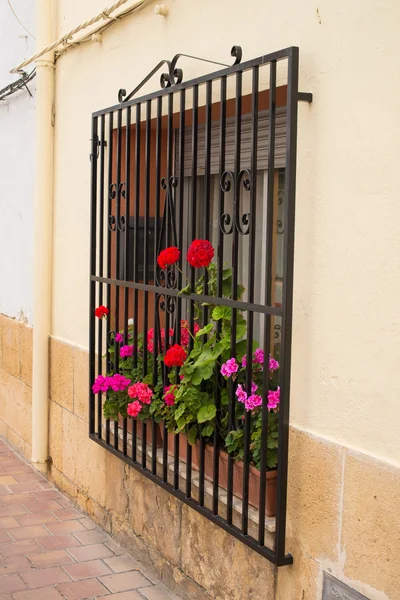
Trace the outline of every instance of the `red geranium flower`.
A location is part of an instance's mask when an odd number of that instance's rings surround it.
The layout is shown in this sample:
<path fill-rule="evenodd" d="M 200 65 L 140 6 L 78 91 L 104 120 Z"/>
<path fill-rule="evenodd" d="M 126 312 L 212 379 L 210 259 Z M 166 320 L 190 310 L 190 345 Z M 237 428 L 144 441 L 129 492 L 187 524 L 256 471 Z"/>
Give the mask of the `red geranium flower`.
<path fill-rule="evenodd" d="M 180 250 L 176 247 L 169 247 L 164 250 L 162 250 L 158 256 L 157 261 L 161 269 L 165 269 L 165 268 L 178 262 L 180 255 Z"/>
<path fill-rule="evenodd" d="M 199 240 L 197 239 L 192 242 L 187 254 L 187 259 L 191 266 L 196 268 L 207 267 L 211 262 L 214 255 L 214 248 L 208 240 Z"/>
<path fill-rule="evenodd" d="M 179 367 L 183 365 L 186 359 L 186 352 L 180 345 L 176 344 L 168 349 L 164 358 L 164 362 L 168 367 L 179 366 Z"/>
<path fill-rule="evenodd" d="M 102 318 L 108 315 L 109 311 L 108 308 L 102 305 L 95 309 L 95 316 L 98 318 Z"/>

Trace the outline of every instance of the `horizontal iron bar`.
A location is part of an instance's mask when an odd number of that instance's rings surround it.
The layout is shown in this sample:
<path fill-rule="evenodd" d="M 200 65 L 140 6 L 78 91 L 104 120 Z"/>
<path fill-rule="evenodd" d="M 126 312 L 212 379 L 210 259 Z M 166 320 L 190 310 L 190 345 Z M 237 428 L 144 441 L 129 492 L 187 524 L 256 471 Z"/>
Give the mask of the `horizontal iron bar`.
<path fill-rule="evenodd" d="M 93 113 L 93 117 L 109 113 L 125 107 L 141 103 L 145 101 L 170 94 L 180 90 L 184 89 L 226 76 L 242 71 L 248 70 L 260 65 L 267 64 L 273 60 L 278 61 L 286 58 L 290 58 L 294 47 L 290 47 L 241 63 L 235 64 L 228 68 L 213 72 L 179 84 L 156 91 L 138 98 L 102 109 Z"/>
<path fill-rule="evenodd" d="M 240 529 L 233 525 L 228 525 L 224 519 L 219 516 L 213 515 L 212 511 L 206 507 L 200 505 L 192 498 L 187 498 L 183 491 L 174 489 L 172 485 L 164 481 L 157 475 L 148 470 L 143 468 L 141 464 L 135 462 L 127 456 L 104 441 L 98 438 L 96 434 L 91 433 L 89 437 L 101 446 L 106 449 L 165 490 L 167 491 L 217 525 L 250 547 L 259 554 L 266 558 L 272 563 L 277 564 L 277 558 L 275 552 L 271 549 L 265 546 L 261 546 L 251 537 L 242 533 Z M 276 566 L 293 565 L 293 555 L 287 554 L 282 563 Z"/>
<path fill-rule="evenodd" d="M 299 102 L 306 102 L 311 103 L 313 100 L 313 95 L 312 93 L 302 92 L 298 92 L 297 97 Z"/>
<path fill-rule="evenodd" d="M 231 299 L 197 294 L 185 294 L 180 296 L 178 290 L 145 284 L 91 275 L 91 281 L 122 287 L 126 287 L 158 294 L 166 296 L 179 297 L 190 300 L 201 302 L 208 302 L 211 304 L 215 304 L 232 307 L 241 310 L 255 312 L 262 314 L 266 314 L 281 317 L 282 315 L 282 308 L 271 307 L 259 304 L 254 304 Z"/>

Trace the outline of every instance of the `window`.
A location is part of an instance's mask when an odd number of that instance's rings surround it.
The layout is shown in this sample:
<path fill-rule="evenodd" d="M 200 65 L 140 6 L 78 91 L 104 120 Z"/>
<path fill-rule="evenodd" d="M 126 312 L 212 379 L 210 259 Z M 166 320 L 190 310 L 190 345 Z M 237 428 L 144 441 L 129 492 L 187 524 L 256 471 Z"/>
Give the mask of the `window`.
<path fill-rule="evenodd" d="M 286 503 L 293 266 L 297 102 L 311 98 L 298 92 L 298 48 L 290 48 L 241 64 L 241 50 L 236 46 L 231 54 L 237 58 L 233 66 L 182 84 L 182 71 L 176 67 L 180 55 L 167 64 L 168 72 L 162 76 L 163 89 L 137 99 L 132 97 L 141 86 L 116 106 L 93 113 L 90 331 L 90 437 L 175 496 L 278 565 L 291 564 L 292 558 L 285 550 Z M 96 317 L 98 306 L 105 306 L 105 319 Z"/>

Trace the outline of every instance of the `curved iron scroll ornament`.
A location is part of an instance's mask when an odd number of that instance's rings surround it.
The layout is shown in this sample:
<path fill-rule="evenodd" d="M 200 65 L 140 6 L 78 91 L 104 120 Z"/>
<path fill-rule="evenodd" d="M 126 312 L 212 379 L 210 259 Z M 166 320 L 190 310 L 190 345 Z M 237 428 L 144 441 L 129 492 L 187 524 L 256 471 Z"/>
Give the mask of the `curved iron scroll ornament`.
<path fill-rule="evenodd" d="M 240 235 L 248 235 L 250 230 L 250 212 L 240 214 L 240 188 L 242 184 L 245 191 L 251 191 L 252 179 L 250 170 L 246 169 L 242 169 L 236 176 L 232 171 L 224 171 L 220 180 L 220 185 L 222 192 L 227 193 L 233 187 L 233 212 L 232 216 L 226 212 L 220 215 L 220 228 L 223 234 L 228 235 L 232 234 L 235 227 Z"/>
<path fill-rule="evenodd" d="M 172 176 L 168 178 L 161 178 L 161 187 L 166 193 L 163 213 L 160 231 L 157 246 L 157 257 L 165 247 L 172 246 L 177 246 L 177 237 L 175 220 L 174 197 L 174 191 L 178 184 L 178 177 Z M 157 263 L 156 276 L 156 285 L 170 289 L 176 289 L 178 282 L 177 273 L 174 266 L 170 266 L 165 269 L 161 269 Z"/>
<path fill-rule="evenodd" d="M 120 215 L 120 197 L 126 199 L 126 189 L 125 182 L 121 182 L 117 187 L 117 183 L 110 183 L 109 189 L 110 213 L 108 217 L 108 226 L 109 230 L 113 232 L 117 229 L 121 232 L 125 231 L 126 221 L 125 215 Z M 116 205 L 116 217 L 112 213 L 112 201 L 117 198 Z"/>
<path fill-rule="evenodd" d="M 221 66 L 226 67 L 230 67 L 231 65 L 210 60 L 185 54 L 181 53 L 175 55 L 171 61 L 165 59 L 159 62 L 132 92 L 127 96 L 126 89 L 121 88 L 118 93 L 118 99 L 119 103 L 127 102 L 147 83 L 160 68 L 166 65 L 168 71 L 161 74 L 160 83 L 162 89 L 180 84 L 183 80 L 183 70 L 176 67 L 178 60 L 182 57 L 184 57 Z M 231 48 L 231 56 L 235 58 L 234 62 L 232 66 L 240 63 L 242 59 L 242 48 L 236 45 Z"/>

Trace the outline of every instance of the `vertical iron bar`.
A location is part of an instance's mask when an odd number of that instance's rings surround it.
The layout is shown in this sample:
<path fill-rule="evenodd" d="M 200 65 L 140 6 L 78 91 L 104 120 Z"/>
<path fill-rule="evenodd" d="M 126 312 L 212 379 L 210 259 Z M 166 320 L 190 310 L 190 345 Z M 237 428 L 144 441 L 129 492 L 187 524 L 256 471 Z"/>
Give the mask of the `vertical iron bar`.
<path fill-rule="evenodd" d="M 97 214 L 97 163 L 98 141 L 98 118 L 94 116 L 92 120 L 91 163 L 91 221 L 90 242 L 91 254 L 90 275 L 96 275 L 96 236 Z M 95 317 L 94 313 L 95 309 L 96 289 L 96 282 L 90 279 L 90 297 L 89 340 L 90 361 L 89 376 L 89 434 L 94 433 L 95 427 L 95 399 L 92 387 L 95 376 L 95 341 L 96 336 L 95 327 Z"/>
<path fill-rule="evenodd" d="M 139 102 L 136 106 L 135 135 L 135 193 L 134 216 L 133 222 L 134 226 L 133 273 L 133 281 L 138 283 L 139 240 L 139 226 L 140 204 L 140 175 L 141 163 L 140 159 L 141 141 L 140 137 L 141 117 L 141 105 Z M 136 288 L 133 293 L 133 344 L 134 348 L 133 353 L 133 365 L 136 369 L 138 358 L 138 329 L 139 325 L 138 320 L 139 313 L 138 306 L 139 296 L 138 291 Z M 137 457 L 137 419 L 133 419 L 132 436 L 132 448 L 133 460 L 136 461 Z"/>
<path fill-rule="evenodd" d="M 103 114 L 100 120 L 100 188 L 99 192 L 100 196 L 99 217 L 99 276 L 104 277 L 104 204 L 105 200 L 104 196 L 105 156 L 105 115 Z M 98 318 L 98 346 L 97 350 L 98 356 L 98 367 L 97 371 L 100 376 L 103 372 L 102 358 L 103 352 L 103 320 Z M 100 440 L 102 437 L 102 394 L 98 394 L 97 433 Z M 103 305 L 103 283 L 99 284 L 99 306 Z"/>
<path fill-rule="evenodd" d="M 162 99 L 160 96 L 157 100 L 156 135 L 155 154 L 155 214 L 154 247 L 154 284 L 157 285 L 157 252 L 159 239 L 160 223 L 160 184 L 161 162 L 161 146 L 162 124 Z M 153 387 L 155 388 L 158 382 L 158 376 L 160 367 L 157 360 L 158 352 L 158 340 L 159 338 L 157 329 L 158 323 L 159 297 L 156 293 L 154 296 L 154 316 L 153 339 Z M 153 442 L 152 471 L 155 475 L 157 468 L 155 451 L 156 433 L 155 422 L 153 425 Z M 163 448 L 167 448 L 167 436 L 164 424 L 159 425 L 164 428 L 163 443 Z M 147 344 L 147 339 L 143 342 Z"/>
<path fill-rule="evenodd" d="M 109 115 L 109 138 L 108 143 L 109 147 L 108 156 L 108 178 L 107 195 L 108 201 L 107 224 L 107 278 L 111 279 L 111 243 L 112 233 L 110 227 L 110 221 L 112 213 L 112 204 L 111 191 L 112 181 L 113 159 L 113 111 Z M 109 363 L 111 362 L 110 353 L 109 354 L 111 316 L 112 312 L 111 301 L 112 296 L 111 291 L 111 284 L 107 284 L 107 305 L 109 312 L 107 319 L 106 338 L 106 369 L 109 370 Z M 110 419 L 106 419 L 106 440 L 107 444 L 110 444 Z M 114 358 L 112 363 L 113 371 L 115 370 Z"/>
<path fill-rule="evenodd" d="M 276 61 L 271 61 L 270 66 L 269 113 L 268 165 L 266 223 L 266 252 L 265 275 L 265 304 L 270 307 L 272 303 L 272 290 L 273 280 L 272 265 L 274 218 L 274 196 L 275 162 L 276 94 Z M 258 537 L 260 545 L 264 545 L 265 537 L 265 517 L 266 485 L 268 426 L 268 399 L 270 375 L 269 368 L 269 361 L 271 334 L 271 315 L 265 315 L 264 326 L 264 348 L 263 385 L 262 426 L 260 472 L 259 527 Z"/>
<path fill-rule="evenodd" d="M 242 96 L 242 73 L 241 71 L 236 74 L 235 122 L 235 146 L 234 169 L 235 178 L 237 178 L 240 172 L 241 128 Z M 238 232 L 235 221 L 237 210 L 237 205 L 240 200 L 240 191 L 237 185 L 234 184 L 233 213 L 232 268 L 232 299 L 237 300 L 238 274 Z M 232 525 L 233 495 L 233 478 L 234 460 L 230 452 L 228 458 L 228 479 L 227 518 L 228 524 Z M 232 307 L 231 328 L 231 356 L 236 357 L 237 317 L 237 309 Z M 230 379 L 229 418 L 230 428 L 236 428 L 235 409 L 235 387 Z"/>
<path fill-rule="evenodd" d="M 116 178 L 116 226 L 115 230 L 116 236 L 116 277 L 118 280 L 121 276 L 120 269 L 120 248 L 121 242 L 120 238 L 121 202 L 121 148 L 122 142 L 121 138 L 122 120 L 122 110 L 120 109 L 117 114 L 117 155 Z M 120 326 L 120 291 L 118 283 L 115 290 L 115 329 L 118 333 Z M 118 450 L 119 438 L 119 423 L 118 420 L 114 422 L 114 448 Z M 119 346 L 114 337 L 114 355 L 116 371 L 119 372 Z"/>
<path fill-rule="evenodd" d="M 185 135 L 185 103 L 186 101 L 185 90 L 181 90 L 180 95 L 179 133 L 179 148 L 180 152 L 179 157 L 179 208 L 178 212 L 179 218 L 178 241 L 178 246 L 181 251 L 179 263 L 178 280 L 178 288 L 182 290 L 182 279 L 183 259 L 182 255 L 183 243 L 183 229 L 184 225 L 183 221 L 184 209 L 184 157 Z M 179 490 L 179 452 L 180 436 L 175 434 L 174 439 L 174 489 Z M 176 342 L 181 344 L 181 329 L 180 324 L 182 316 L 182 301 L 180 297 L 177 300 L 177 321 L 178 325 Z M 176 384 L 179 384 L 179 376 L 177 369 L 176 378 Z"/>
<path fill-rule="evenodd" d="M 259 76 L 259 66 L 254 66 L 252 73 L 252 104 L 251 127 L 251 158 L 250 181 L 250 217 L 248 265 L 248 281 L 247 285 L 248 293 L 248 302 L 252 304 L 254 303 L 256 229 L 257 207 L 257 159 L 258 127 L 258 98 Z M 251 458 L 250 453 L 251 417 L 251 411 L 246 411 L 244 430 L 244 465 L 243 488 L 242 517 L 242 531 L 247 536 L 248 530 L 249 475 L 250 463 Z M 248 311 L 247 322 L 247 347 L 246 352 L 247 356 L 246 379 L 247 395 L 252 395 L 252 372 L 254 311 Z"/>
<path fill-rule="evenodd" d="M 192 210 L 189 242 L 191 243 L 196 237 L 197 197 L 197 167 L 198 145 L 198 85 L 193 86 L 193 101 L 192 124 L 192 160 L 191 205 Z M 191 498 L 192 472 L 192 447 L 187 441 L 186 483 L 186 496 Z M 194 335 L 194 301 L 190 301 L 190 332 Z M 190 267 L 190 288 L 193 293 L 195 286 L 195 271 L 194 267 Z M 190 338 L 190 350 L 193 346 L 193 340 Z"/>
<path fill-rule="evenodd" d="M 282 334 L 280 358 L 280 409 L 277 486 L 277 511 L 275 549 L 278 566 L 285 563 L 285 544 L 286 522 L 288 454 L 289 430 L 290 372 L 291 359 L 293 287 L 295 216 L 296 168 L 297 140 L 298 82 L 299 60 L 299 52 L 297 47 L 293 47 L 289 50 L 288 61 L 287 118 L 286 157 L 284 213 L 284 259 L 282 301 L 283 316 L 282 321 Z"/>
<path fill-rule="evenodd" d="M 125 209 L 124 256 L 123 260 L 124 268 L 124 281 L 128 280 L 128 258 L 130 250 L 129 241 L 130 205 L 130 158 L 131 142 L 130 137 L 131 115 L 131 107 L 127 107 L 126 114 L 126 125 L 125 130 L 126 134 L 125 145 Z M 128 315 L 129 305 L 129 288 L 126 287 L 124 291 L 124 342 L 122 343 L 129 345 Z M 123 454 L 127 455 L 127 437 L 128 421 L 126 416 L 123 421 Z"/>
<path fill-rule="evenodd" d="M 213 475 L 213 514 L 218 516 L 219 486 L 219 467 L 220 445 L 220 435 L 218 419 L 221 403 L 221 391 L 218 382 L 221 376 L 218 365 L 216 368 L 216 375 L 217 383 L 215 391 L 216 417 L 216 421 L 214 433 Z M 220 144 L 219 165 L 220 179 L 225 169 L 226 147 L 226 105 L 227 79 L 225 75 L 221 80 L 220 117 Z M 224 236 L 221 226 L 218 229 L 218 243 L 217 296 L 222 297 L 223 286 Z M 224 214 L 224 193 L 220 185 L 219 190 L 219 197 L 218 218 L 220 219 L 222 214 Z M 217 337 L 220 338 L 222 330 L 222 323 L 219 319 L 217 322 Z"/>
<path fill-rule="evenodd" d="M 204 206 L 204 214 L 203 231 L 204 239 L 209 240 L 210 234 L 210 180 L 211 140 L 211 121 L 212 99 L 212 82 L 208 81 L 206 85 L 205 124 L 205 167 L 204 196 L 203 200 Z M 200 451 L 199 474 L 199 505 L 204 506 L 204 488 L 205 466 L 205 441 L 202 434 L 200 437 Z M 203 293 L 208 296 L 208 271 L 204 268 L 204 280 Z M 207 325 L 208 321 L 208 306 L 203 306 L 203 327 Z M 205 390 L 204 385 L 201 387 Z"/>

